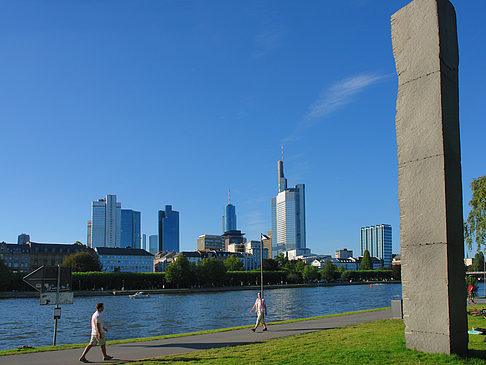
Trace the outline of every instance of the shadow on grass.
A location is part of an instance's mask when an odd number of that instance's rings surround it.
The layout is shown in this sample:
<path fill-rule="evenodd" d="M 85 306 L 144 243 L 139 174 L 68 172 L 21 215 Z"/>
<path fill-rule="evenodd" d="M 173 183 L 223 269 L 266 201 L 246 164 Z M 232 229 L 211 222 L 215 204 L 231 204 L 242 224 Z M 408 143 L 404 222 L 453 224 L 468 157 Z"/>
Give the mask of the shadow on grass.
<path fill-rule="evenodd" d="M 477 350 L 469 349 L 468 351 L 467 358 L 471 358 L 486 359 L 486 350 Z"/>

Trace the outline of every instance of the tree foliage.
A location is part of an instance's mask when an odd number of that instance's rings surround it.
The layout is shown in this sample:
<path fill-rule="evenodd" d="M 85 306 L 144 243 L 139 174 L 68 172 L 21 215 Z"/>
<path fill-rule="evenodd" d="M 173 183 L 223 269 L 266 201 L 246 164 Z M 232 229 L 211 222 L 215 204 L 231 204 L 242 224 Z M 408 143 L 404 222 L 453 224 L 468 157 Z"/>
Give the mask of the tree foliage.
<path fill-rule="evenodd" d="M 333 260 L 326 260 L 324 266 L 321 271 L 321 278 L 324 280 L 330 281 L 334 280 L 338 277 L 340 276 L 338 272 L 337 267 L 332 261 Z"/>
<path fill-rule="evenodd" d="M 189 262 L 186 256 L 181 254 L 178 258 L 169 265 L 166 270 L 166 279 L 168 283 L 177 288 L 182 287 L 190 287 L 194 283 L 195 279 L 195 265 Z"/>
<path fill-rule="evenodd" d="M 0 290 L 6 290 L 8 286 L 9 282 L 10 284 L 12 274 L 9 268 L 0 257 Z"/>
<path fill-rule="evenodd" d="M 315 281 L 319 279 L 320 275 L 316 267 L 310 265 L 305 267 L 302 273 L 303 280 L 307 282 L 310 282 Z"/>
<path fill-rule="evenodd" d="M 363 257 L 360 266 L 360 270 L 371 270 L 373 269 L 371 259 L 370 254 L 368 250 L 365 250 L 363 254 Z"/>
<path fill-rule="evenodd" d="M 205 286 L 220 286 L 225 280 L 226 269 L 225 265 L 222 261 L 212 257 L 202 259 L 198 264 L 196 268 L 196 274 L 200 285 Z M 235 259 L 239 261 L 236 257 Z"/>
<path fill-rule="evenodd" d="M 469 249 L 472 249 L 473 242 L 475 242 L 477 246 L 477 250 L 480 251 L 482 245 L 486 245 L 486 175 L 473 179 L 470 185 L 472 192 L 472 197 L 469 203 L 471 209 L 464 225 L 464 232 L 465 240 Z"/>
<path fill-rule="evenodd" d="M 263 262 L 263 270 L 266 271 L 278 271 L 279 269 L 279 265 L 277 261 L 273 259 L 264 259 Z"/>
<path fill-rule="evenodd" d="M 70 255 L 65 258 L 62 263 L 62 266 L 71 267 L 73 272 L 81 272 L 100 271 L 102 270 L 102 266 L 99 259 L 98 255 L 91 253 L 88 251 L 82 251 Z"/>
<path fill-rule="evenodd" d="M 227 271 L 239 271 L 243 270 L 243 265 L 242 261 L 235 256 L 233 254 L 224 261 L 224 267 L 225 265 Z"/>
<path fill-rule="evenodd" d="M 483 252 L 477 252 L 475 255 L 471 269 L 471 271 L 483 271 L 484 267 L 484 256 Z"/>

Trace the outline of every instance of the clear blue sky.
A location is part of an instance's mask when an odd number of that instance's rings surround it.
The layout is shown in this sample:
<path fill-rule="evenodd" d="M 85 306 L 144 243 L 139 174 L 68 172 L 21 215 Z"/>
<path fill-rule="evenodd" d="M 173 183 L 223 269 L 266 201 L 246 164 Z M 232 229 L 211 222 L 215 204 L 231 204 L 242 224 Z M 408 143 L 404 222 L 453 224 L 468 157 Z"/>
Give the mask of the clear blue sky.
<path fill-rule="evenodd" d="M 180 212 L 181 250 L 194 250 L 199 234 L 219 234 L 228 188 L 236 208 L 238 227 L 252 240 L 271 228 L 270 199 L 277 193 L 277 166 L 282 142 L 285 147 L 285 172 L 290 186 L 306 183 L 307 246 L 315 253 L 328 254 L 345 247 L 359 253 L 359 227 L 385 223 L 393 225 L 393 253 L 399 252 L 399 221 L 395 119 L 397 80 L 390 36 L 390 16 L 409 1 L 358 0 L 341 2 L 333 1 L 26 1 L 20 0 L 0 2 L 0 144 L 0 241 L 15 242 L 19 233 L 30 233 L 32 241 L 62 243 L 85 242 L 91 201 L 115 193 L 123 207 L 142 211 L 142 233 L 157 234 L 157 211 L 169 203 Z M 484 106 L 486 98 L 486 30 L 484 26 L 485 1 L 453 1 L 457 11 L 460 53 L 460 113 L 464 199 L 464 211 L 467 215 L 471 179 L 486 174 Z"/>

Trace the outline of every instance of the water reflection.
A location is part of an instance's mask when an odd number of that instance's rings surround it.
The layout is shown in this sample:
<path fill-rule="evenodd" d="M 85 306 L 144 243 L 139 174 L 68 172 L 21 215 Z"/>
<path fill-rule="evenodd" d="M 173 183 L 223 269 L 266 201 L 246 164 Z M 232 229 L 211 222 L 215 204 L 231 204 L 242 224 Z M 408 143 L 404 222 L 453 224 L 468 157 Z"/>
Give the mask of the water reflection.
<path fill-rule="evenodd" d="M 62 305 L 62 317 L 58 324 L 57 344 L 82 343 L 89 341 L 90 331 L 90 318 L 98 301 L 106 303 L 103 315 L 105 326 L 109 329 L 108 340 L 145 337 L 253 324 L 256 317 L 249 312 L 256 298 L 256 290 L 213 293 L 154 295 L 148 299 L 132 300 L 125 296 L 75 298 L 74 305 Z M 397 284 L 375 285 L 371 289 L 369 285 L 282 289 L 269 290 L 265 292 L 268 309 L 268 321 L 284 320 L 389 306 L 392 297 L 401 293 L 401 285 Z M 39 306 L 39 299 L 7 299 L 0 301 L 0 349 L 9 349 L 24 345 L 35 346 L 52 345 L 53 323 L 53 306 Z"/>

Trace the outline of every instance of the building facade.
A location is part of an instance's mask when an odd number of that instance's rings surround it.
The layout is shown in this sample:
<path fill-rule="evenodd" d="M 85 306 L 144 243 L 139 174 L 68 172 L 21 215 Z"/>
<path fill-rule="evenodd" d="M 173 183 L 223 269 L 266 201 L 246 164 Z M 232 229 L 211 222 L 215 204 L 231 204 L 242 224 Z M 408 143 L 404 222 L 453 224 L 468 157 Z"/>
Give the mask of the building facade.
<path fill-rule="evenodd" d="M 345 248 L 341 250 L 337 250 L 335 253 L 335 258 L 342 259 L 347 259 L 353 257 L 353 251 Z"/>
<path fill-rule="evenodd" d="M 95 250 L 98 255 L 104 271 L 108 271 L 115 272 L 113 271 L 128 272 L 153 272 L 154 260 L 154 256 L 148 252 L 144 250 L 136 248 L 123 248 L 101 247 L 96 247 Z"/>
<path fill-rule="evenodd" d="M 164 210 L 159 210 L 158 222 L 159 244 L 158 251 L 172 251 L 179 252 L 179 212 L 172 209 L 172 205 L 166 205 Z"/>
<path fill-rule="evenodd" d="M 121 209 L 121 247 L 140 248 L 141 236 L 141 213 L 130 209 Z"/>
<path fill-rule="evenodd" d="M 17 244 L 27 244 L 25 243 L 30 242 L 30 235 L 23 233 L 18 236 L 18 240 Z"/>
<path fill-rule="evenodd" d="M 392 266 L 392 229 L 391 225 L 385 224 L 366 227 L 361 227 L 360 237 L 361 247 L 361 255 L 363 255 L 365 250 L 369 251 L 371 257 L 376 257 L 379 259 L 383 260 L 383 264 L 386 269 Z"/>
<path fill-rule="evenodd" d="M 202 235 L 198 237 L 197 242 L 197 250 L 207 250 L 205 249 L 220 251 L 224 250 L 225 246 L 224 239 L 224 237 L 220 235 Z"/>
<path fill-rule="evenodd" d="M 154 255 L 158 252 L 159 252 L 159 240 L 158 235 L 149 235 L 148 240 L 148 252 L 149 252 Z"/>
<path fill-rule="evenodd" d="M 300 249 L 306 248 L 305 202 L 305 184 L 299 184 L 292 188 L 287 188 L 287 181 L 284 176 L 283 167 L 283 160 L 278 162 L 278 187 L 279 191 L 276 197 L 272 199 L 271 203 L 272 225 L 272 254 L 274 258 L 287 250 Z"/>
<path fill-rule="evenodd" d="M 116 201 L 116 195 L 107 195 L 106 197 L 92 202 L 91 217 L 91 231 L 89 247 L 120 247 L 121 243 L 121 203 Z"/>

